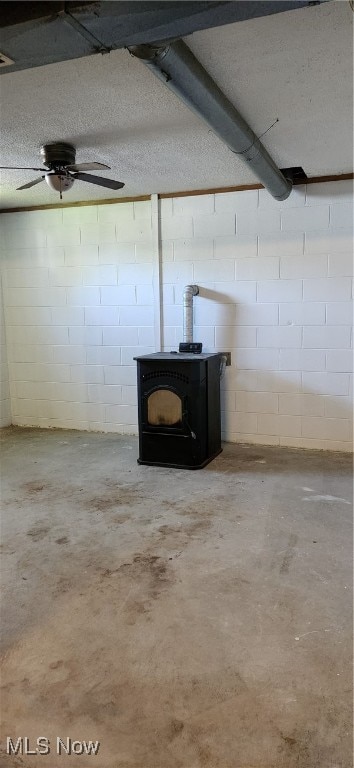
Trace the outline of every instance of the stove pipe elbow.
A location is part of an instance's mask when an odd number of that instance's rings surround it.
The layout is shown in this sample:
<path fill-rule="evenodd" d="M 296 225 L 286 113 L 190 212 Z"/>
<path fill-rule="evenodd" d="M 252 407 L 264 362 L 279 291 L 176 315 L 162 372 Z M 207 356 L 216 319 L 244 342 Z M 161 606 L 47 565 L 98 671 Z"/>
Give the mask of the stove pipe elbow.
<path fill-rule="evenodd" d="M 193 343 L 193 296 L 198 295 L 199 293 L 199 287 L 196 285 L 188 285 L 184 287 L 183 300 L 183 341 L 186 343 Z"/>

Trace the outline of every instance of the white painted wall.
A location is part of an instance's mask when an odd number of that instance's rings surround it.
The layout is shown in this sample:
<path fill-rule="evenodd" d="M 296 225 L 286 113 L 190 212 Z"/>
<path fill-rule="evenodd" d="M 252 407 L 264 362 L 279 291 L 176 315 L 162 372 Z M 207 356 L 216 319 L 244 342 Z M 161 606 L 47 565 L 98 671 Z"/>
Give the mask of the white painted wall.
<path fill-rule="evenodd" d="M 11 406 L 9 382 L 8 365 L 7 354 L 6 333 L 3 306 L 2 280 L 0 275 L 0 427 L 11 425 Z"/>
<path fill-rule="evenodd" d="M 165 295 L 165 349 L 174 348 L 181 337 L 182 292 L 184 283 L 193 282 L 200 286 L 200 296 L 195 299 L 195 340 L 204 342 L 206 350 L 232 350 L 232 368 L 226 368 L 222 394 L 223 433 L 226 440 L 351 451 L 352 292 L 351 277 L 353 271 L 352 230 L 353 224 L 352 183 L 344 181 L 296 187 L 287 201 L 278 204 L 264 190 L 171 199 L 162 202 L 163 268 Z"/>
<path fill-rule="evenodd" d="M 3 250 L 3 278 L 13 418 L 14 424 L 62 427 L 136 433 L 137 423 L 135 354 L 154 351 L 154 321 L 151 252 L 151 204 L 146 202 L 115 205 L 85 207 L 13 214 L 5 214 L 1 217 Z"/>
<path fill-rule="evenodd" d="M 285 203 L 277 203 L 263 190 L 167 199 L 160 203 L 162 251 L 164 349 L 176 349 L 182 337 L 182 294 L 185 283 L 198 282 L 201 294 L 195 300 L 195 340 L 203 342 L 205 350 L 231 350 L 233 366 L 226 370 L 222 386 L 223 434 L 227 440 L 342 450 L 351 450 L 352 292 L 352 184 L 346 181 L 297 187 Z M 153 264 L 156 246 L 152 238 L 150 202 L 110 205 L 2 215 L 4 291 L 13 419 L 13 423 L 135 433 L 137 429 L 135 354 L 154 351 L 154 295 L 158 294 Z"/>

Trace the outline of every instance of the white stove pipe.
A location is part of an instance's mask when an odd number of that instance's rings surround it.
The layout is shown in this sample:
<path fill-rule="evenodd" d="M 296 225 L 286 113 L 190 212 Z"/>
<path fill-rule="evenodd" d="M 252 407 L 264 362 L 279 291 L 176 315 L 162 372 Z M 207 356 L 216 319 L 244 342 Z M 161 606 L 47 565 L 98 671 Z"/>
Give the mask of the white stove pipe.
<path fill-rule="evenodd" d="M 193 296 L 198 295 L 199 293 L 199 287 L 196 285 L 188 285 L 184 287 L 183 300 L 183 342 L 188 343 L 193 343 Z"/>

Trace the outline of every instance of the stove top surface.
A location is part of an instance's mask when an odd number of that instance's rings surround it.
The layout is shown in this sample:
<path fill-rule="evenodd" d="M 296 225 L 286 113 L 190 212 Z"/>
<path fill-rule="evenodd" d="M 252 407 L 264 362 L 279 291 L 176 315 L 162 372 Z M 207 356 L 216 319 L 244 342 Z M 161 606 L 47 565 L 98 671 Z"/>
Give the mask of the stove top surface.
<path fill-rule="evenodd" d="M 162 360 L 160 361 L 181 362 L 196 362 L 199 360 L 205 360 L 210 358 L 215 357 L 220 355 L 220 353 L 202 353 L 198 354 L 190 353 L 168 352 L 158 352 L 145 355 L 134 357 L 134 360 L 141 361 L 154 361 Z"/>

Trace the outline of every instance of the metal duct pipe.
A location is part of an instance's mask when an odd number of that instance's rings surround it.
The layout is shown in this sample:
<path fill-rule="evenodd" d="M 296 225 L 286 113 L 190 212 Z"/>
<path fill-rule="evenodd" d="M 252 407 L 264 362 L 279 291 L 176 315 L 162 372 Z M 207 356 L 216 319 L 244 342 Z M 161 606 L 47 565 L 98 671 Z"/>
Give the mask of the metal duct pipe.
<path fill-rule="evenodd" d="M 204 119 L 220 139 L 224 141 L 232 151 L 245 161 L 272 196 L 278 200 L 285 200 L 290 194 L 293 185 L 281 172 L 261 142 L 237 110 L 226 97 L 183 41 L 179 40 L 167 45 L 151 45 L 147 44 L 127 47 L 132 55 L 143 60 L 147 67 L 175 93 L 200 117 Z"/>
<path fill-rule="evenodd" d="M 189 343 L 193 343 L 193 296 L 198 295 L 199 293 L 199 287 L 196 285 L 188 285 L 184 287 L 183 300 L 183 341 Z"/>

